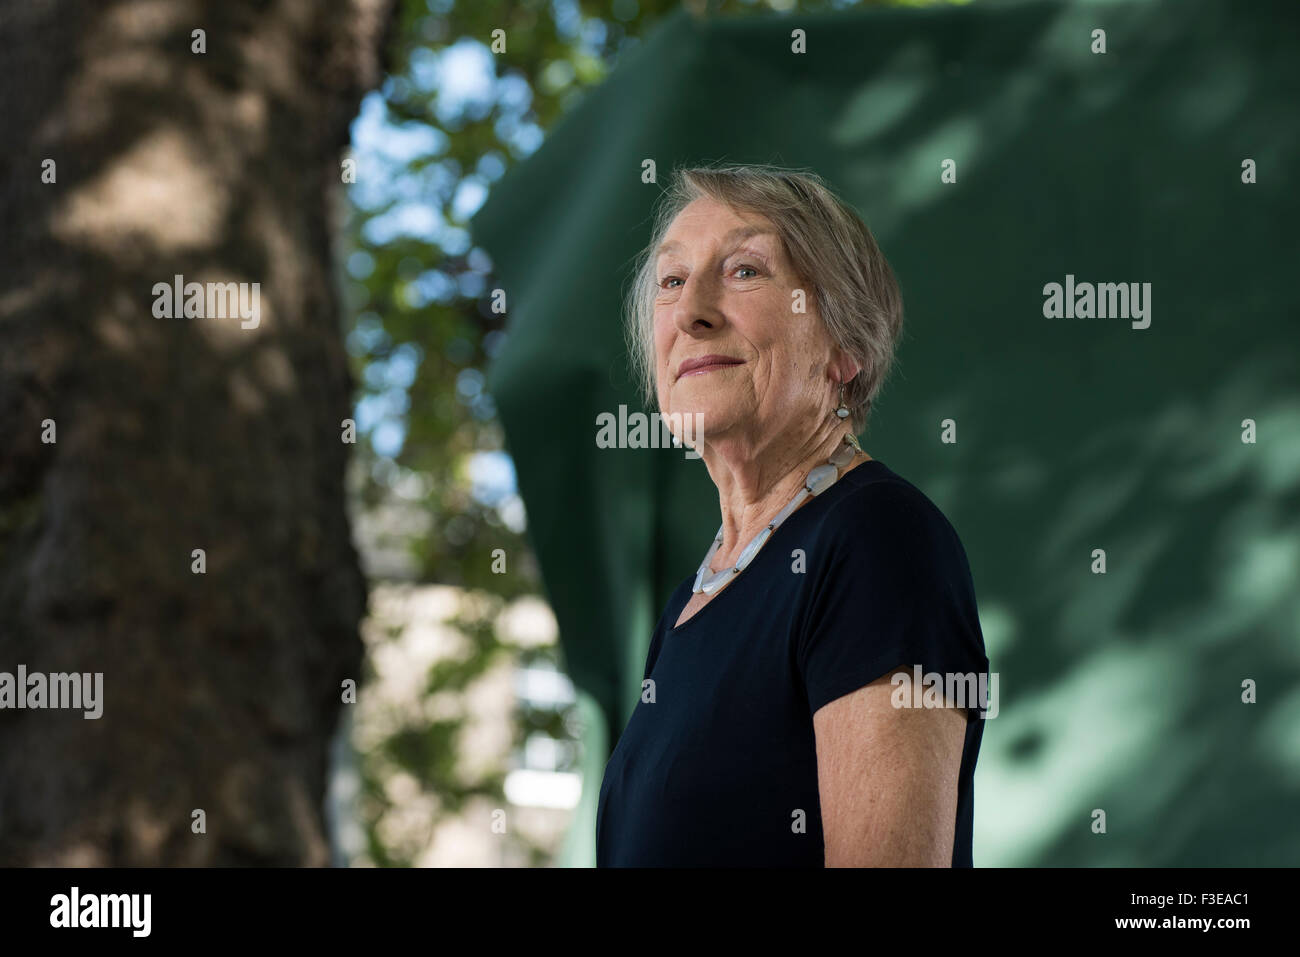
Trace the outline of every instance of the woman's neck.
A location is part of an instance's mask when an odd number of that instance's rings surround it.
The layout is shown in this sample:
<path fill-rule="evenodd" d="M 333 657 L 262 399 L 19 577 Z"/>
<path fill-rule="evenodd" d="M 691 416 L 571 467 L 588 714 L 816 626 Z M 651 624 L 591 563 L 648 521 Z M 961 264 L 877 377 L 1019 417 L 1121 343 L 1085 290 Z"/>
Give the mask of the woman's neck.
<path fill-rule="evenodd" d="M 713 562 L 716 570 L 738 559 L 740 551 L 792 500 L 804 485 L 811 469 L 825 463 L 844 442 L 846 428 L 837 422 L 820 435 L 810 438 L 799 448 L 784 444 L 749 453 L 718 443 L 704 449 L 703 458 L 719 491 L 723 538 Z M 864 453 L 859 453 L 841 470 L 840 475 L 871 458 Z"/>

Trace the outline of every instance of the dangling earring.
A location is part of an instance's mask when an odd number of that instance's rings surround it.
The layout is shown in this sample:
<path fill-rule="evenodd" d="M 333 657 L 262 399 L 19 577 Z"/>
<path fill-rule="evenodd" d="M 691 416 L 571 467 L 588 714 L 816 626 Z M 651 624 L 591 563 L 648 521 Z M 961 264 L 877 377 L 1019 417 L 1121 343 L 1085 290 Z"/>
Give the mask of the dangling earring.
<path fill-rule="evenodd" d="M 847 418 L 850 414 L 850 410 L 844 405 L 844 384 L 841 382 L 839 390 L 839 407 L 835 411 L 836 416 L 842 419 Z"/>
<path fill-rule="evenodd" d="M 850 411 L 845 405 L 843 395 L 845 385 L 841 382 L 839 394 L 839 407 L 835 411 L 836 416 L 842 420 L 846 418 L 850 415 Z M 854 432 L 850 429 L 844 436 L 845 442 L 854 449 L 857 453 L 862 454 L 863 450 Z"/>

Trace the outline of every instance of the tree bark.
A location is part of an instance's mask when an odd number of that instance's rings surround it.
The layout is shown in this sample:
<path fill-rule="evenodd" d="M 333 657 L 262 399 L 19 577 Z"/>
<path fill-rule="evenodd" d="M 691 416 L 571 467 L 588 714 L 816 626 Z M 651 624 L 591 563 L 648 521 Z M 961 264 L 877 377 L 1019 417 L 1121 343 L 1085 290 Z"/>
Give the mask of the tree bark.
<path fill-rule="evenodd" d="M 0 672 L 102 673 L 102 717 L 86 719 L 81 710 L 0 709 L 0 865 L 321 865 L 330 862 L 323 812 L 329 743 L 341 713 L 341 682 L 361 678 L 359 624 L 367 598 L 345 511 L 343 421 L 352 399 L 331 249 L 341 197 L 340 161 L 361 94 L 378 81 L 380 45 L 391 16 L 390 0 L 111 0 L 25 0 L 0 7 L 0 280 Z M 179 275 L 192 283 L 258 283 L 260 318 L 158 318 L 156 285 Z M 203 30 L 207 52 L 194 52 L 194 30 Z M 206 552 L 206 573 L 195 572 L 195 549 Z"/>

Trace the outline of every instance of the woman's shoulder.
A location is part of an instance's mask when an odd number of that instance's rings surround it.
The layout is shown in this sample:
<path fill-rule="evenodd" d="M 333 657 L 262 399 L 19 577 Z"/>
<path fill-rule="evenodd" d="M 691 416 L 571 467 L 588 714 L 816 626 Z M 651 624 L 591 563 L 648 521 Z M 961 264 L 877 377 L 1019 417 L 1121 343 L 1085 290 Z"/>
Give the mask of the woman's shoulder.
<path fill-rule="evenodd" d="M 896 554 L 900 549 L 924 558 L 935 557 L 934 553 L 959 553 L 964 561 L 965 555 L 955 528 L 944 513 L 920 488 L 878 460 L 872 459 L 847 473 L 832 489 L 839 492 L 821 513 L 813 531 L 817 539 L 857 550 L 887 547 Z"/>

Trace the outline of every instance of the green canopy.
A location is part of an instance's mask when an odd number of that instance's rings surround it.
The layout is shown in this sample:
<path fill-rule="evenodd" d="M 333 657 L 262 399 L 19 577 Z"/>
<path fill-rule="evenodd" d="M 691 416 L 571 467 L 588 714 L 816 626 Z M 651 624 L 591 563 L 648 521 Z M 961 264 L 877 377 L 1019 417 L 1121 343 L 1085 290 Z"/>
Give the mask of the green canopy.
<path fill-rule="evenodd" d="M 696 568 L 719 523 L 717 497 L 704 466 L 675 450 L 597 448 L 597 415 L 642 409 L 626 366 L 619 298 L 633 257 L 648 239 L 650 210 L 673 166 L 698 161 L 764 162 L 811 168 L 828 179 L 872 227 L 901 280 L 907 321 L 894 374 L 876 405 L 863 448 L 926 492 L 955 524 L 971 561 L 992 668 L 1001 674 L 1002 712 L 986 735 L 977 779 L 976 860 L 982 863 L 1292 864 L 1300 855 L 1300 830 L 1268 828 L 1291 819 L 1300 767 L 1300 698 L 1281 698 L 1300 673 L 1300 412 L 1297 313 L 1297 91 L 1292 3 L 1187 2 L 1021 3 L 700 21 L 680 12 L 663 21 L 492 193 L 473 225 L 507 295 L 508 339 L 490 374 L 567 663 L 589 720 L 584 796 L 565 861 L 592 863 L 595 802 L 605 758 L 636 702 L 651 630 L 672 587 Z M 1149 326 L 1136 318 L 1048 317 L 1044 288 L 1053 282 L 1081 297 L 1086 283 L 1149 283 Z M 1087 815 L 1110 807 L 1110 838 L 1099 842 Z M 656 161 L 659 184 L 642 183 L 643 160 Z M 1241 702 L 1246 680 L 1258 681 L 1258 705 Z M 793 30 L 804 30 L 806 53 L 792 52 Z M 1150 826 L 1176 815 L 1177 833 Z"/>

